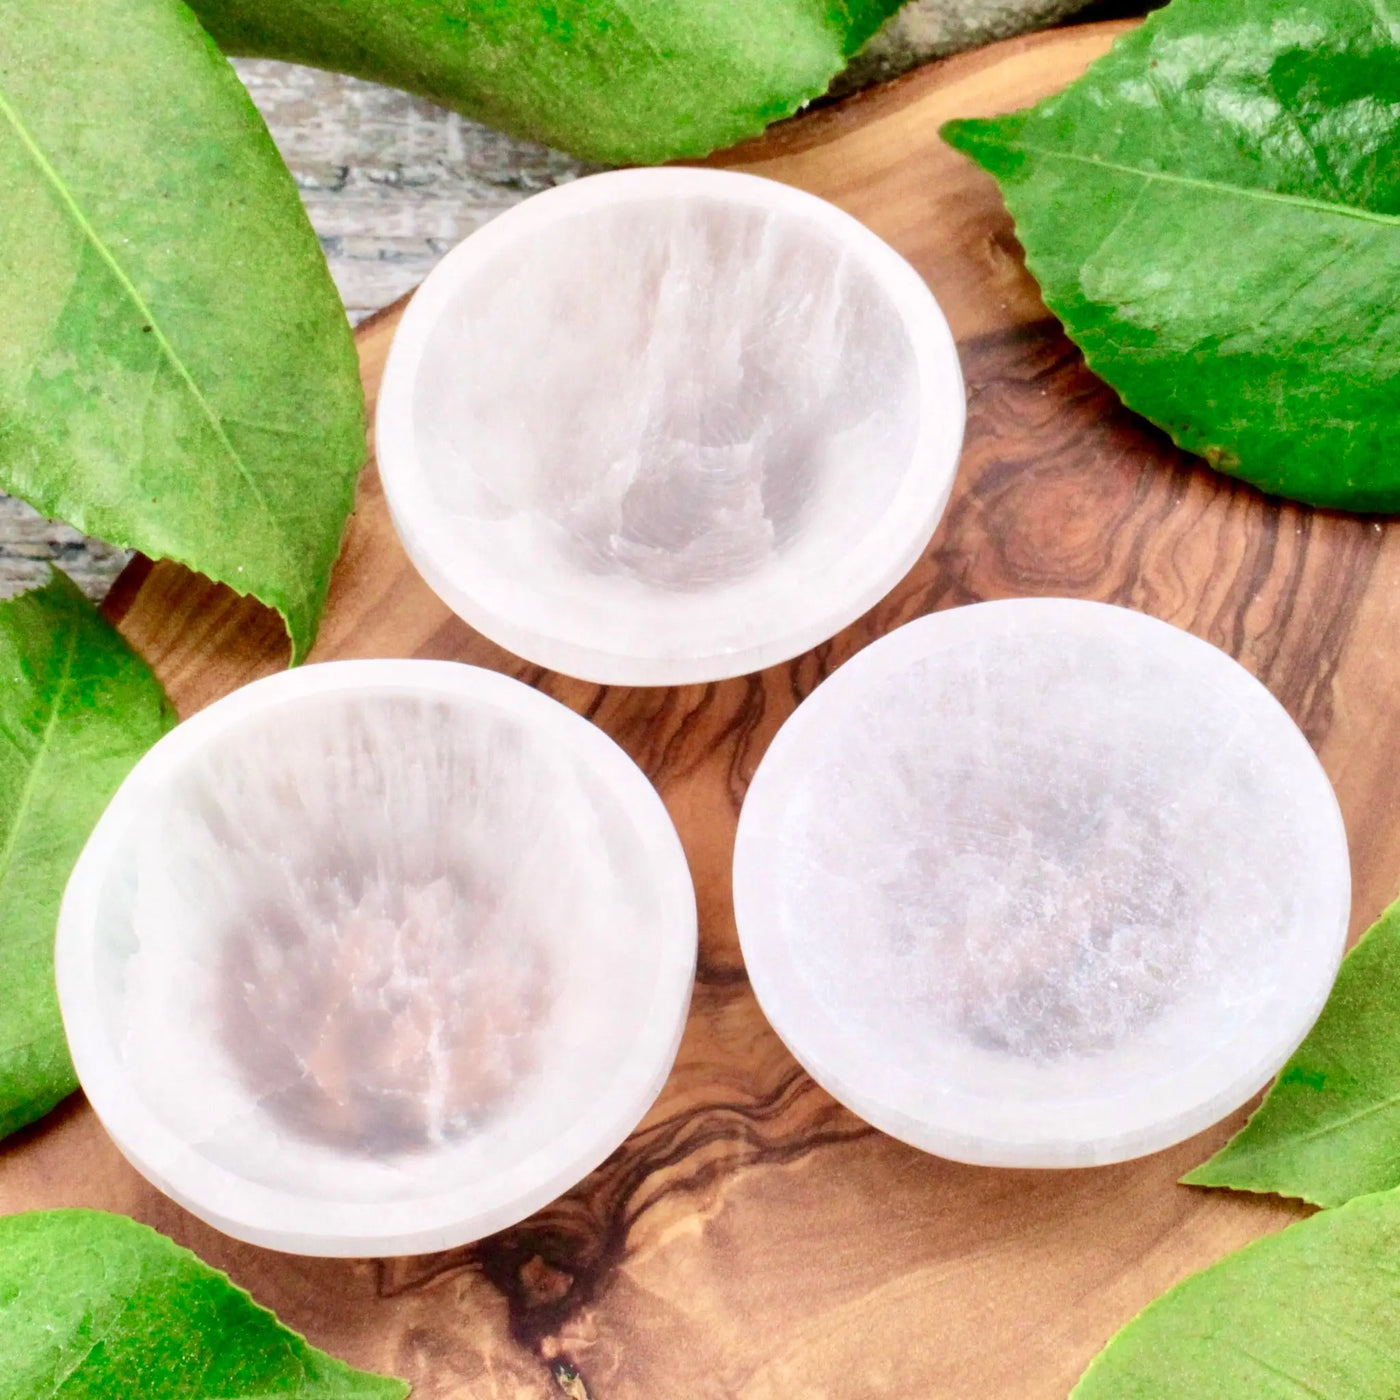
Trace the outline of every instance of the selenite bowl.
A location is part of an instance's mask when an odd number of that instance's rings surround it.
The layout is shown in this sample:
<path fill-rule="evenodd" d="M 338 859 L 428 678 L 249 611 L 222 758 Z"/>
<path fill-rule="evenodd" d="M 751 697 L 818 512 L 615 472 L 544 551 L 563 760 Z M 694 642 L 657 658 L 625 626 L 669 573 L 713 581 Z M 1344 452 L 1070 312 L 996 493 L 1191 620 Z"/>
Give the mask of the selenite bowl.
<path fill-rule="evenodd" d="M 920 276 L 874 233 L 824 200 L 757 176 L 670 167 L 600 174 L 542 193 L 501 215 L 449 253 L 413 297 L 394 338 L 375 415 L 378 460 L 391 515 L 410 558 L 441 599 L 488 638 L 529 661 L 599 683 L 675 685 L 743 674 L 797 655 L 834 634 L 879 600 L 920 557 L 946 505 L 962 440 L 965 406 L 958 356 L 942 313 Z"/>
<path fill-rule="evenodd" d="M 1274 1075 L 1322 1010 L 1343 952 L 1351 900 L 1347 840 L 1334 792 L 1306 740 L 1270 693 L 1221 650 L 1167 624 L 1125 609 L 1080 600 L 1026 599 L 955 608 L 910 623 L 858 653 L 798 707 L 763 758 L 741 811 L 733 879 L 743 957 L 762 1008 L 795 1056 L 828 1091 L 871 1124 L 922 1149 L 969 1163 L 1030 1167 L 1086 1166 L 1136 1157 L 1187 1139 L 1241 1105 Z"/>
<path fill-rule="evenodd" d="M 548 697 L 498 674 L 443 661 L 362 661 L 314 665 L 258 681 L 199 713 L 158 743 L 127 778 L 86 844 L 63 899 L 57 942 L 58 991 L 71 1051 L 85 1093 L 122 1152 L 155 1185 L 208 1223 L 251 1243 L 308 1255 L 370 1256 L 446 1249 L 513 1224 L 575 1184 L 623 1141 L 656 1097 L 675 1057 L 689 1001 L 697 948 L 692 882 L 673 826 L 647 778 L 605 734 Z"/>

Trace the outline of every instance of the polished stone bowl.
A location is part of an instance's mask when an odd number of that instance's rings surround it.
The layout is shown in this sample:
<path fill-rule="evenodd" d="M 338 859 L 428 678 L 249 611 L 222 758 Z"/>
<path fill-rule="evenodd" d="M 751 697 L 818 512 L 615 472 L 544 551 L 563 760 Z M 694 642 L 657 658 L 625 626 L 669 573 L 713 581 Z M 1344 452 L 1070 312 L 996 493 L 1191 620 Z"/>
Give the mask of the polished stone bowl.
<path fill-rule="evenodd" d="M 315 665 L 256 682 L 197 714 L 160 742 L 129 775 L 86 845 L 63 899 L 57 943 L 58 989 L 72 1056 L 87 1097 L 124 1154 L 152 1182 L 207 1222 L 252 1243 L 306 1254 L 368 1256 L 445 1249 L 514 1224 L 576 1183 L 619 1145 L 653 1102 L 672 1064 L 687 1012 L 696 954 L 695 894 L 677 836 L 653 787 L 608 736 L 548 697 L 498 674 L 444 662 L 370 661 Z"/>
<path fill-rule="evenodd" d="M 1335 795 L 1307 741 L 1271 694 L 1223 651 L 1165 623 L 1119 607 L 1060 599 L 1019 599 L 941 611 L 906 625 L 857 654 L 798 707 L 761 762 L 740 815 L 734 874 L 736 916 L 745 963 L 763 1009 L 793 1053 L 827 1090 L 872 1124 L 927 1151 L 976 1164 L 1051 1167 L 1110 1163 L 1162 1149 L 1204 1129 L 1245 1102 L 1275 1074 L 1320 1013 L 1343 953 L 1351 901 L 1347 841 Z"/>
<path fill-rule="evenodd" d="M 926 546 L 950 493 L 966 414 L 958 357 L 942 313 L 919 275 L 871 231 L 827 202 L 775 182 L 729 172 L 672 167 L 594 175 L 534 197 L 498 218 L 450 252 L 411 301 L 394 339 L 375 415 L 378 459 L 391 514 L 408 554 L 433 589 L 473 627 L 526 660 L 599 683 L 676 684 L 743 674 L 805 652 L 872 607 L 909 569 Z"/>

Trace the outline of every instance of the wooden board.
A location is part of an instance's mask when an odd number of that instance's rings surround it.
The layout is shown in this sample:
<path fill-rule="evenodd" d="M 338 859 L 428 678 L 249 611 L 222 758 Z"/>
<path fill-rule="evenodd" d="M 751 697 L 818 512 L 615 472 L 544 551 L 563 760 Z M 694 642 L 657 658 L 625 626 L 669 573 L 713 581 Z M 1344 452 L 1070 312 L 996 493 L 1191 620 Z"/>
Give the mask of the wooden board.
<path fill-rule="evenodd" d="M 976 1169 L 925 1156 L 869 1129 L 812 1085 L 765 1024 L 743 976 L 728 893 L 733 831 L 746 784 L 779 724 L 825 675 L 874 637 L 927 610 L 1015 594 L 1070 594 L 1123 603 L 1181 624 L 1233 653 L 1274 691 L 1313 741 L 1338 789 L 1354 848 L 1356 929 L 1373 919 L 1400 884 L 1400 814 L 1389 799 L 1388 763 L 1399 729 L 1400 531 L 1280 503 L 1206 472 L 1124 408 L 1084 366 L 1038 299 L 993 184 L 936 139 L 943 120 L 1018 107 L 1061 86 L 1108 46 L 1117 26 L 1064 30 L 965 56 L 778 130 L 723 162 L 804 186 L 841 204 L 907 254 L 945 306 L 963 355 L 971 414 L 961 472 L 944 524 L 920 563 L 892 594 L 842 635 L 799 660 L 744 679 L 669 690 L 594 687 L 531 668 L 474 634 L 431 595 L 397 547 L 373 471 L 367 472 L 315 659 L 361 656 L 454 657 L 521 676 L 586 714 L 615 737 L 654 779 L 678 825 L 698 883 L 702 946 L 694 1009 L 676 1069 L 656 1107 L 626 1146 L 576 1190 L 526 1223 L 480 1244 L 425 1258 L 344 1262 L 283 1257 L 225 1239 L 156 1194 L 123 1162 L 80 1097 L 0 1152 L 0 1211 L 79 1204 L 127 1212 L 166 1231 L 224 1269 L 316 1342 L 353 1362 L 410 1377 L 420 1400 L 515 1400 L 562 1395 L 600 1400 L 863 1400 L 867 1397 L 1034 1400 L 1062 1397 L 1110 1333 L 1170 1284 L 1247 1241 L 1295 1220 L 1302 1209 L 1274 1200 L 1182 1189 L 1174 1179 L 1221 1143 L 1242 1115 L 1169 1152 L 1115 1167 L 1066 1173 Z M 285 640 L 271 615 L 171 565 L 130 571 L 109 606 L 186 714 L 285 662 Z M 365 382 L 372 400 L 397 314 L 392 309 L 360 329 Z"/>

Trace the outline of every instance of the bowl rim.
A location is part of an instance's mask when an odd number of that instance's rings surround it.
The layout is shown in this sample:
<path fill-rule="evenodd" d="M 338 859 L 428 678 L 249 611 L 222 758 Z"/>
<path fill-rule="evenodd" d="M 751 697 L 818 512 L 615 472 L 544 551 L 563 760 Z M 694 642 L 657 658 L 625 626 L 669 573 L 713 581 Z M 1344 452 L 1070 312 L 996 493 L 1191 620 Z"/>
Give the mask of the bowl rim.
<path fill-rule="evenodd" d="M 61 901 L 55 948 L 56 987 L 73 1062 L 89 1102 L 125 1157 L 155 1186 L 204 1221 L 245 1242 L 304 1255 L 355 1257 L 422 1253 L 467 1243 L 518 1222 L 571 1188 L 610 1155 L 639 1124 L 669 1076 L 687 1019 L 697 957 L 697 915 L 693 881 L 675 828 L 656 790 L 636 763 L 601 729 L 547 695 L 502 674 L 456 662 L 425 660 L 351 660 L 312 664 L 257 680 L 205 708 L 173 729 L 138 761 L 99 820 L 80 854 Z M 483 707 L 510 715 L 575 758 L 616 797 L 638 836 L 662 914 L 653 935 L 659 956 L 649 1004 L 638 1008 L 636 1038 L 606 1091 L 542 1148 L 511 1166 L 509 1187 L 484 1199 L 477 1185 L 390 1202 L 335 1201 L 257 1183 L 203 1156 L 160 1118 L 132 1084 L 108 1033 L 97 963 L 97 917 L 107 877 L 127 826 L 183 763 L 248 718 L 317 696 L 396 693 Z"/>
<path fill-rule="evenodd" d="M 766 1017 L 788 1049 L 820 1085 L 864 1120 L 906 1143 L 953 1160 L 984 1166 L 1061 1168 L 1105 1165 L 1161 1151 L 1205 1129 L 1247 1101 L 1279 1071 L 1321 1013 L 1345 950 L 1351 905 L 1351 880 L 1345 823 L 1333 786 L 1305 735 L 1267 687 L 1224 650 L 1174 624 L 1133 609 L 1086 599 L 1022 596 L 955 607 L 918 617 L 869 644 L 814 689 L 784 722 L 754 773 L 739 819 L 733 866 L 733 899 L 738 938 L 751 984 Z M 1136 1088 L 1085 1100 L 1112 1107 L 1122 1122 L 1093 1136 L 1067 1132 L 1047 1114 L 1032 1132 L 965 1131 L 955 1123 L 957 1110 L 984 1097 L 944 1085 L 945 1118 L 912 1114 L 879 1086 L 814 1052 L 795 1005 L 814 1006 L 791 957 L 791 945 L 774 927 L 766 873 L 775 859 L 774 844 L 795 769 L 805 769 L 796 746 L 833 723 L 841 720 L 848 695 L 869 695 L 883 680 L 965 638 L 997 631 L 1012 634 L 1022 618 L 1062 632 L 1114 630 L 1151 637 L 1149 644 L 1205 658 L 1222 685 L 1251 692 L 1264 712 L 1273 711 L 1296 742 L 1297 768 L 1316 787 L 1318 825 L 1332 827 L 1330 849 L 1317 851 L 1317 861 L 1331 863 L 1329 896 L 1338 902 L 1335 928 L 1317 931 L 1315 963 L 1329 970 L 1281 1023 L 1276 1008 L 1256 1011 L 1244 1025 L 1275 1024 L 1276 1035 L 1266 1050 L 1247 1062 L 1237 1054 L 1231 1073 L 1210 1083 L 1213 1068 L 1199 1063 L 1186 1082 L 1200 1092 L 1182 1094 L 1174 1108 L 1140 1109 L 1144 1095 Z"/>
<path fill-rule="evenodd" d="M 409 558 L 433 590 L 466 622 L 518 656 L 554 670 L 600 684 L 670 685 L 721 680 L 789 660 L 835 635 L 884 597 L 921 556 L 941 518 L 956 474 L 966 421 L 965 387 L 953 334 L 931 288 L 903 257 L 859 220 L 816 195 L 757 175 L 710 168 L 677 166 L 614 171 L 586 176 L 535 195 L 493 219 L 447 253 L 412 297 L 393 336 L 374 412 L 376 456 L 390 514 Z M 522 612 L 523 570 L 507 571 L 465 555 L 453 538 L 419 466 L 413 403 L 424 354 L 445 310 L 479 270 L 545 226 L 595 209 L 701 197 L 786 215 L 814 226 L 859 262 L 885 292 L 912 345 L 920 402 L 919 425 L 906 469 L 885 509 L 856 546 L 825 562 L 821 606 L 813 606 L 811 585 L 787 584 L 782 597 L 793 607 L 769 636 L 747 645 L 696 656 L 677 649 L 671 637 L 648 636 L 645 650 L 611 651 L 543 627 Z"/>

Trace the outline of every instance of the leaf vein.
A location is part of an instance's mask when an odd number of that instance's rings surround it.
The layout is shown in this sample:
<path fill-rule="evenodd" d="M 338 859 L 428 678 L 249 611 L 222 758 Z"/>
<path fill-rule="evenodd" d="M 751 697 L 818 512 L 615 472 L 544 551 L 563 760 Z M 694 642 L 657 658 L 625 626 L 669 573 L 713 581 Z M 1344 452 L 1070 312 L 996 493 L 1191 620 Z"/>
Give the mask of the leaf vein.
<path fill-rule="evenodd" d="M 63 697 L 70 683 L 77 648 L 78 628 L 74 627 L 70 629 L 61 675 L 55 688 L 52 704 L 33 760 L 20 791 L 13 818 L 0 851 L 0 888 L 5 884 L 18 841 L 18 835 L 34 796 L 39 771 L 50 746 L 62 706 Z"/>
<path fill-rule="evenodd" d="M 1392 227 L 1400 227 L 1400 217 L 1286 192 L 1260 189 L 1166 171 L 1140 168 L 1095 156 L 1037 146 L 1017 141 L 1014 148 L 1038 157 L 1085 165 L 1139 178 L 1145 181 L 1166 183 L 1250 199 L 1299 207 L 1340 217 L 1347 217 Z"/>
<path fill-rule="evenodd" d="M 1316 1400 L 1335 1400 L 1331 1393 L 1318 1388 L 1305 1379 L 1257 1354 L 1236 1340 L 1225 1338 L 1225 1344 L 1250 1363 L 1266 1374 L 1288 1385 L 1296 1395 L 1316 1398 Z"/>
<path fill-rule="evenodd" d="M 259 483 L 229 438 L 223 422 L 185 365 L 140 291 L 103 240 L 1 89 L 0 110 L 43 177 L 51 186 L 86 239 L 108 268 L 147 326 L 151 327 L 152 337 L 204 416 L 216 438 L 249 488 L 256 502 L 272 523 L 277 534 L 281 535 L 281 522 Z"/>
<path fill-rule="evenodd" d="M 1289 1136 L 1291 1144 L 1316 1140 L 1348 1127 L 1359 1121 L 1375 1115 L 1400 1104 L 1400 1091 L 1332 1121 L 1308 1132 Z"/>

